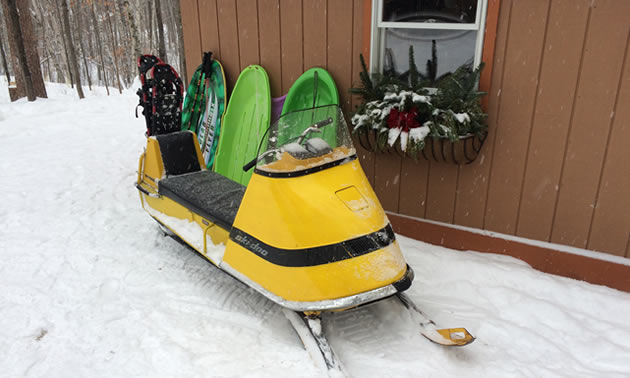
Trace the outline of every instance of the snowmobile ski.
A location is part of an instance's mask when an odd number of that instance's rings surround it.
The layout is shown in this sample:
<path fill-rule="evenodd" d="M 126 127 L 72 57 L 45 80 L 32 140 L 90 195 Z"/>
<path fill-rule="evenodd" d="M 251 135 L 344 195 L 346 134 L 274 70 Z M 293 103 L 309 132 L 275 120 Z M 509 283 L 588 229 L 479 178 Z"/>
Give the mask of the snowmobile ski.
<path fill-rule="evenodd" d="M 327 372 L 330 377 L 343 377 L 347 376 L 343 369 L 340 361 L 337 357 L 328 341 L 323 333 L 320 316 L 316 315 L 307 315 L 302 312 L 297 312 L 283 307 L 283 312 L 295 330 L 302 341 L 305 348 L 309 353 L 312 359 L 321 370 Z"/>
<path fill-rule="evenodd" d="M 396 294 L 406 309 L 409 310 L 413 320 L 419 325 L 421 334 L 430 341 L 443 346 L 464 346 L 471 343 L 476 339 L 464 328 L 460 328 L 438 329 L 436 323 L 417 307 L 406 294 L 400 292 Z"/>

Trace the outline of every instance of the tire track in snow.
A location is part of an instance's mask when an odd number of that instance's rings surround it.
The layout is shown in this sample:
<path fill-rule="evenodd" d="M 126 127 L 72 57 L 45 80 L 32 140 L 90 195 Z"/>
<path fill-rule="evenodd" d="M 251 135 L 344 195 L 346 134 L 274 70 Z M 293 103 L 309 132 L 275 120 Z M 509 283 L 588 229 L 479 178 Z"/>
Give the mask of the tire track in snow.
<path fill-rule="evenodd" d="M 168 244 L 176 244 L 178 248 L 177 252 L 167 254 L 163 262 L 162 267 L 173 267 L 183 272 L 193 286 L 203 289 L 212 299 L 217 309 L 250 314 L 260 317 L 279 312 L 275 304 L 254 290 L 248 287 L 219 269 L 202 257 L 173 241 Z"/>

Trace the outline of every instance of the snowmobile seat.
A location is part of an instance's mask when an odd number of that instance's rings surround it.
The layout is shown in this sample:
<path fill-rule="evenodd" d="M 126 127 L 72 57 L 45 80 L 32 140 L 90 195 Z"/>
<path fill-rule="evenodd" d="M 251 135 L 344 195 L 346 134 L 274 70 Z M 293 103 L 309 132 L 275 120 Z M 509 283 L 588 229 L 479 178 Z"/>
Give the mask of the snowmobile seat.
<path fill-rule="evenodd" d="M 221 175 L 211 171 L 204 170 L 175 176 L 170 176 L 159 181 L 158 186 L 158 193 L 167 197 L 225 229 L 230 230 L 234 222 L 239 207 L 242 201 L 245 190 L 244 186 Z"/>
<path fill-rule="evenodd" d="M 177 175 L 193 172 L 200 171 L 201 167 L 198 158 L 195 145 L 197 142 L 194 133 L 186 131 L 157 135 L 156 138 L 159 144 L 161 154 L 166 176 Z"/>
<path fill-rule="evenodd" d="M 212 171 L 202 170 L 198 154 L 196 135 L 188 130 L 155 136 L 158 142 L 166 176 L 158 182 L 158 193 L 169 198 L 214 223 L 228 230 L 231 228 L 245 191 L 245 187 L 238 183 Z"/>

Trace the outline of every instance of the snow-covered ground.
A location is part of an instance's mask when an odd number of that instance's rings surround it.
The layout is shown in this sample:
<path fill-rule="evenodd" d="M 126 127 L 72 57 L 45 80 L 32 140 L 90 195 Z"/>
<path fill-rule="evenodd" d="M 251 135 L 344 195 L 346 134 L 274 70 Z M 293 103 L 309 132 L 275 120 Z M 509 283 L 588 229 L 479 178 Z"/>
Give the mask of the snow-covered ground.
<path fill-rule="evenodd" d="M 62 85 L 48 85 L 50 100 L 8 102 L 6 83 L 0 85 L 0 377 L 31 376 L 56 377 L 211 377 L 297 377 L 321 376 L 278 307 L 165 236 L 142 209 L 134 184 L 138 157 L 145 144 L 143 120 L 134 118 L 136 98 L 132 91 L 107 97 L 101 88 L 80 102 L 72 89 Z M 352 377 L 414 376 L 533 377 L 630 377 L 630 294 L 535 271 L 519 260 L 499 255 L 457 252 L 398 236 L 406 258 L 416 273 L 416 279 L 408 294 L 442 326 L 465 326 L 478 340 L 464 348 L 447 349 L 431 344 L 416 333 L 398 304 L 390 301 L 325 318 L 324 326 L 332 344 Z"/>

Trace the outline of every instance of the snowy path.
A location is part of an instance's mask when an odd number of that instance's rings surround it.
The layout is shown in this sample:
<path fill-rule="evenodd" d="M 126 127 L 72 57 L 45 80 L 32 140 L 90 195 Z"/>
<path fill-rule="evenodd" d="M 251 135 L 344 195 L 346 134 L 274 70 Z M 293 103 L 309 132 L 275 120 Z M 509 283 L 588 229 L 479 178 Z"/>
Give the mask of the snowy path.
<path fill-rule="evenodd" d="M 26 376 L 73 377 L 179 376 L 184 377 L 220 376 L 307 377 L 320 375 L 278 307 L 165 236 L 142 209 L 133 183 L 139 154 L 144 146 L 143 121 L 132 116 L 136 100 L 133 92 L 107 97 L 100 93 L 80 102 L 68 87 L 49 86 L 50 99 L 9 104 L 4 94 L 7 88 L 0 85 L 0 349 L 0 377 Z M 325 326 L 334 347 L 351 374 L 358 377 L 409 376 L 560 376 L 573 377 L 630 376 L 630 294 L 536 272 L 520 261 L 502 256 L 457 252 L 399 237 L 404 252 L 417 277 L 408 294 L 430 315 L 444 326 L 465 326 L 479 339 L 470 346 L 458 349 L 444 349 L 429 343 L 413 331 L 404 313 L 388 302 L 326 318 Z"/>

